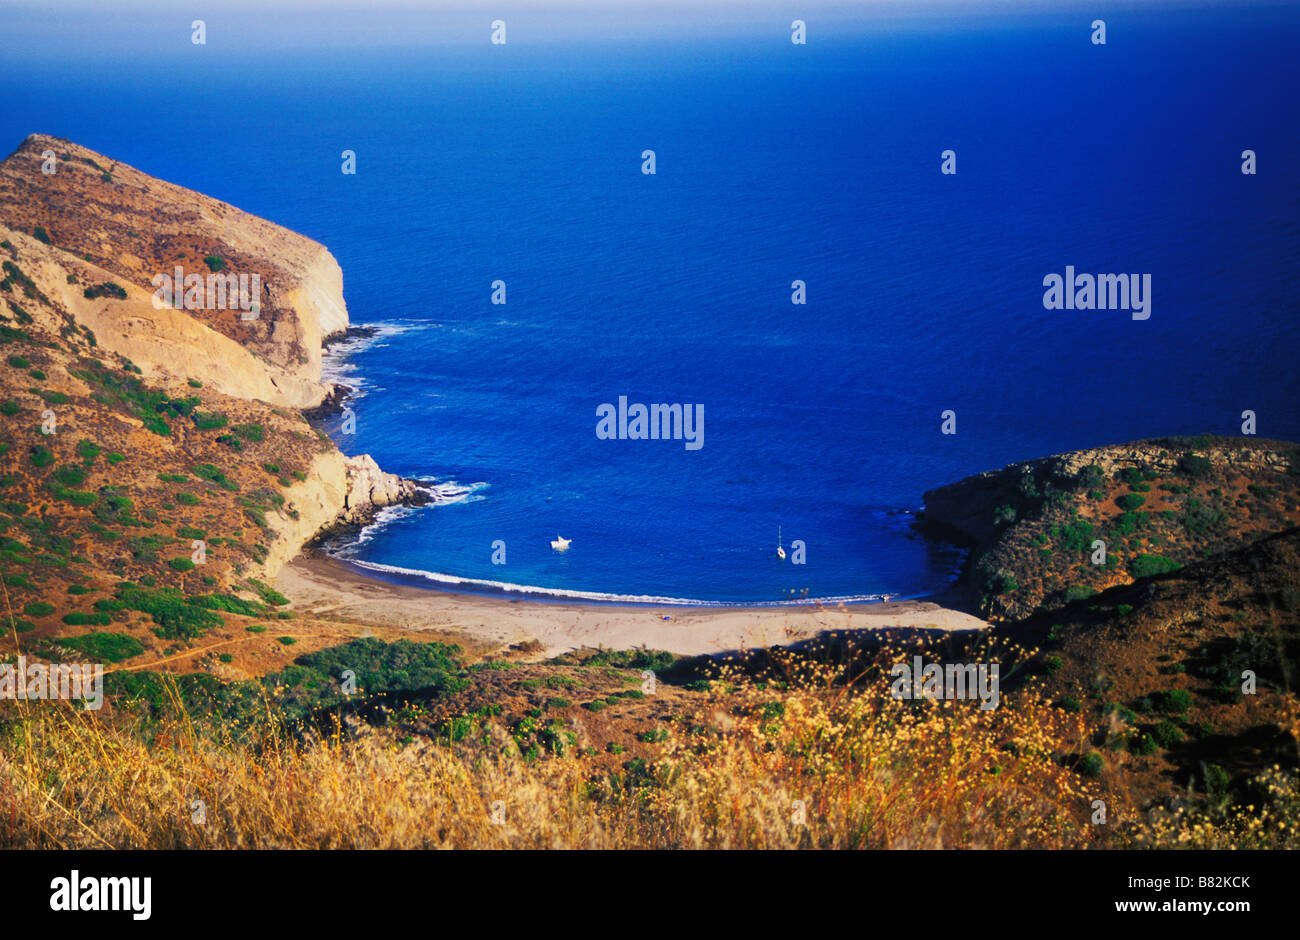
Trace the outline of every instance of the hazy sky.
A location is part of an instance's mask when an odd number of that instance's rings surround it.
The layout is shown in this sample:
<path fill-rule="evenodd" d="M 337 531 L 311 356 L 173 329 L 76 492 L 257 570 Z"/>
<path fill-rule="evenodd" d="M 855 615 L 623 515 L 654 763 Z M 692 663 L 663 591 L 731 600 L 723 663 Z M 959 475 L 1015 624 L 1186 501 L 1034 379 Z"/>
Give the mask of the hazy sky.
<path fill-rule="evenodd" d="M 101 59 L 152 53 L 161 56 L 189 41 L 191 20 L 205 21 L 209 52 L 247 52 L 285 48 L 416 46 L 485 43 L 491 21 L 500 17 L 507 22 L 508 42 L 515 45 L 589 38 L 611 40 L 683 37 L 705 39 L 714 34 L 766 33 L 778 38 L 796 17 L 807 21 L 809 43 L 853 33 L 908 30 L 920 25 L 959 29 L 978 20 L 982 29 L 1001 20 L 1023 16 L 1078 17 L 1085 25 L 1096 17 L 1117 17 L 1129 10 L 1282 6 L 1287 0 L 1041 0 L 703 0 L 697 2 L 630 0 L 552 0 L 467 3 L 463 0 L 112 0 L 4 0 L 0 5 L 0 61 L 74 56 Z"/>

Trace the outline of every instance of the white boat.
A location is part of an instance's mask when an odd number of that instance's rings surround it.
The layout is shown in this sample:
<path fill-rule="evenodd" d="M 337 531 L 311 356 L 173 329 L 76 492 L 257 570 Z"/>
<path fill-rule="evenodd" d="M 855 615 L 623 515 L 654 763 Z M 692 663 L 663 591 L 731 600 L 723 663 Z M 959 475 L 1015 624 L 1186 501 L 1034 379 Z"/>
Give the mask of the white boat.
<path fill-rule="evenodd" d="M 549 543 L 554 551 L 567 551 L 571 543 L 572 539 L 564 539 L 557 534 L 557 538 Z"/>
<path fill-rule="evenodd" d="M 781 560 L 785 560 L 786 554 L 781 542 L 781 529 L 779 525 L 778 530 L 778 536 L 777 557 Z"/>

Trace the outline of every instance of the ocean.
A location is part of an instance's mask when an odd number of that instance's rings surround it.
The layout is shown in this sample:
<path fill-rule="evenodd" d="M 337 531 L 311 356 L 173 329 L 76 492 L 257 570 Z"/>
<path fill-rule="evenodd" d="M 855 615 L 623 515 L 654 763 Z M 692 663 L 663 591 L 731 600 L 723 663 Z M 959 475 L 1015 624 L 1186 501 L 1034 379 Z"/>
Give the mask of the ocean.
<path fill-rule="evenodd" d="M 370 569 L 476 590 L 531 590 L 550 596 L 739 604 L 928 595 L 954 579 L 963 553 L 916 532 L 924 490 L 1021 459 L 1159 435 L 1240 432 L 1243 410 L 1256 412 L 1260 437 L 1300 440 L 1300 397 L 1294 365 L 1300 331 L 1300 89 L 1294 65 L 1300 13 L 1282 8 L 1112 14 L 1105 47 L 1089 42 L 1089 16 L 1056 14 L 844 31 L 793 46 L 786 25 L 676 38 L 590 34 L 547 42 L 316 50 L 309 43 L 268 57 L 235 48 L 202 59 L 183 47 L 108 70 L 91 55 L 46 68 L 29 56 L 0 62 L 0 143 L 40 131 L 69 138 L 149 173 L 219 198 L 323 242 L 341 263 L 351 321 L 376 330 L 330 349 L 327 372 L 353 387 L 354 434 L 329 426 L 345 453 L 371 453 L 385 470 L 428 480 L 440 498 L 428 507 L 392 511 L 338 551 Z M 1149 319 L 1121 310 L 1045 309 L 1043 278 L 1067 270 L 1151 275 Z M 703 407 L 702 447 L 677 440 L 599 439 L 597 408 L 618 401 Z M 340 173 L 344 149 L 356 152 L 356 175 Z M 1256 151 L 1257 173 L 1240 172 L 1245 149 Z M 941 174 L 942 151 L 954 151 L 956 174 Z M 957 433 L 941 434 L 941 414 L 952 410 Z M 806 304 L 792 304 L 793 281 L 805 283 Z M 642 173 L 644 150 L 655 151 L 655 174 Z M 505 304 L 491 303 L 495 281 L 505 282 Z"/>

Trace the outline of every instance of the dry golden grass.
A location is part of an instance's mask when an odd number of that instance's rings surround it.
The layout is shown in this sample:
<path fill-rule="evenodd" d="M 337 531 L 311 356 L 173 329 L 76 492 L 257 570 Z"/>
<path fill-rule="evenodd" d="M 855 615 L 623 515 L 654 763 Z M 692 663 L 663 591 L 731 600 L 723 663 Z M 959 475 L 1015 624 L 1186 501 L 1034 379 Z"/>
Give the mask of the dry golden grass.
<path fill-rule="evenodd" d="M 1297 794 L 1294 776 L 1278 772 L 1275 786 L 1292 816 L 1246 813 L 1212 820 L 1177 814 L 1151 822 L 1112 806 L 1110 826 L 1092 825 L 1090 803 L 1104 791 L 1100 782 L 1081 778 L 1062 755 L 1082 753 L 1087 734 L 1079 717 L 1053 707 L 1032 690 L 1005 697 L 998 709 L 980 710 L 975 702 L 901 702 L 889 696 L 887 683 L 846 681 L 841 668 L 791 661 L 779 682 L 722 674 L 694 712 L 676 723 L 655 760 L 615 775 L 598 773 L 580 753 L 525 761 L 505 729 L 487 722 L 454 747 L 421 739 L 403 744 L 387 730 L 352 726 L 309 741 L 291 738 L 272 721 L 250 743 L 197 726 L 177 706 L 173 718 L 148 724 L 46 703 L 6 703 L 9 719 L 0 725 L 0 845 L 11 847 L 234 848 L 1069 848 L 1121 844 L 1171 845 L 1294 844 Z M 195 799 L 207 806 L 202 825 L 191 819 Z"/>

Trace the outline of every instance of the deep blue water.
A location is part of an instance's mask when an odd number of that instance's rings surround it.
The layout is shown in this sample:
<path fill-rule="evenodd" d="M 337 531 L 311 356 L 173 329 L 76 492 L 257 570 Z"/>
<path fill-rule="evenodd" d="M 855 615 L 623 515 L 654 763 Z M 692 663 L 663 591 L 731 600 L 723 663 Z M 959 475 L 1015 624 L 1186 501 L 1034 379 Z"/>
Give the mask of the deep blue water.
<path fill-rule="evenodd" d="M 391 472 L 434 478 L 459 500 L 390 518 L 350 552 L 362 562 L 560 591 L 732 601 L 927 593 L 949 580 L 959 556 L 916 536 L 910 525 L 926 489 L 1013 461 L 1094 445 L 1176 433 L 1237 433 L 1243 409 L 1256 411 L 1261 436 L 1300 440 L 1300 395 L 1294 365 L 1300 331 L 1300 89 L 1294 65 L 1300 15 L 1279 12 L 1112 17 L 1106 47 L 1092 47 L 1079 16 L 845 36 L 799 49 L 782 34 L 657 43 L 564 42 L 409 50 L 197 57 L 0 65 L 0 147 L 38 130 L 70 138 L 155 175 L 210 194 L 324 242 L 341 262 L 352 322 L 381 325 L 380 335 L 333 366 L 361 387 L 354 435 L 335 435 L 346 453 L 369 452 Z M 1124 311 L 1045 311 L 1042 278 L 1069 265 L 1081 271 L 1151 273 L 1152 317 L 1137 323 Z M 679 441 L 598 441 L 595 408 L 622 395 L 633 401 L 704 404 L 704 447 L 688 452 Z M 806 566 L 774 559 L 777 532 L 807 544 Z M 958 175 L 941 176 L 939 153 L 956 150 Z M 341 150 L 357 151 L 357 176 L 339 173 Z M 1259 175 L 1242 175 L 1239 154 L 1257 151 Z M 942 410 L 956 410 L 958 434 L 939 434 Z M 790 304 L 793 279 L 807 281 L 808 305 Z M 489 303 L 491 281 L 507 281 L 507 305 Z M 644 148 L 657 151 L 657 176 L 639 172 Z M 493 541 L 506 542 L 506 565 L 491 564 Z M 574 541 L 567 555 L 549 549 L 557 533 Z"/>

